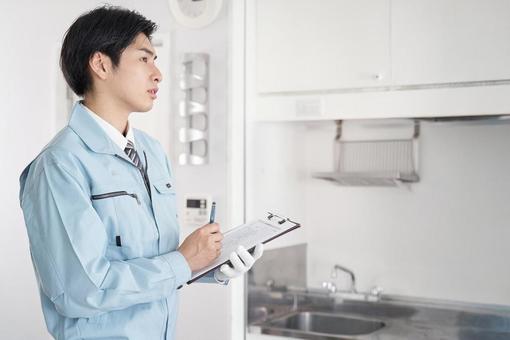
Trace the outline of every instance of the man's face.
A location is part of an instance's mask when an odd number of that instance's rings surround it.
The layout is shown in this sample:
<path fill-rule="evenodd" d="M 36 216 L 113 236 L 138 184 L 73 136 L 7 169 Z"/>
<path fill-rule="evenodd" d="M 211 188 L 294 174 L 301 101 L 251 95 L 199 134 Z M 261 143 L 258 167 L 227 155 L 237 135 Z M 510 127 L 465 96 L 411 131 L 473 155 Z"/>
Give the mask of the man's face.
<path fill-rule="evenodd" d="M 156 54 L 154 48 L 145 34 L 141 33 L 135 38 L 133 43 L 126 48 L 121 55 L 119 64 L 115 70 L 109 84 L 114 96 L 125 106 L 129 112 L 145 112 L 151 109 L 156 98 L 156 94 L 158 87 L 158 83 L 162 81 L 162 76 L 155 64 Z"/>

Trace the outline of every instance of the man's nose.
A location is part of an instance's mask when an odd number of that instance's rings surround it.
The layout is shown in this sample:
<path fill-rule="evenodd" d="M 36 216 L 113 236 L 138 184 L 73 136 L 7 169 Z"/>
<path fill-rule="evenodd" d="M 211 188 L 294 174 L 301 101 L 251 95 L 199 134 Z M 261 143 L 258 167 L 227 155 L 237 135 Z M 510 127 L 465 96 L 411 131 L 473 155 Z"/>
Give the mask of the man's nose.
<path fill-rule="evenodd" d="M 153 81 L 155 81 L 159 83 L 163 80 L 162 75 L 160 71 L 157 66 L 154 65 L 154 69 L 152 77 L 153 79 Z"/>

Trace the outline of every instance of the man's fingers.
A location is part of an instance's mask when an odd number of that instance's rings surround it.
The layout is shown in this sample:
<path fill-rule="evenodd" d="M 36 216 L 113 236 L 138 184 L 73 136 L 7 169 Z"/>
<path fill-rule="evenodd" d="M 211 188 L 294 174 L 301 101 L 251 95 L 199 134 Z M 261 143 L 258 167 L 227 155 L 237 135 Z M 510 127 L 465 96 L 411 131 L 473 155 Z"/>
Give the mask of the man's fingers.
<path fill-rule="evenodd" d="M 254 250 L 253 257 L 256 261 L 258 259 L 262 256 L 264 248 L 264 247 L 262 243 L 258 243 L 260 244 L 257 244 Z"/>
<path fill-rule="evenodd" d="M 240 246 L 239 246 L 237 250 L 237 253 L 241 259 L 244 263 L 246 268 L 252 268 L 250 267 L 254 264 L 255 260 L 253 257 L 244 247 Z"/>
<path fill-rule="evenodd" d="M 239 273 L 229 266 L 230 265 L 225 264 L 220 267 L 220 271 L 226 276 L 229 278 L 232 278 L 238 275 Z"/>
<path fill-rule="evenodd" d="M 213 224 L 208 224 L 202 227 L 205 232 L 210 233 L 215 233 L 220 231 L 220 227 L 219 224 L 215 223 L 211 223 Z"/>
<path fill-rule="evenodd" d="M 211 236 L 210 236 L 214 242 L 218 242 L 222 241 L 224 237 L 222 233 L 220 232 L 216 232 L 218 233 L 211 234 Z"/>
<path fill-rule="evenodd" d="M 237 271 L 244 272 L 248 270 L 241 260 L 236 252 L 232 252 L 229 257 L 230 260 L 234 269 Z"/>
<path fill-rule="evenodd" d="M 231 253 L 229 257 L 231 265 L 223 264 L 218 270 L 229 279 L 237 277 L 243 274 L 249 270 L 257 259 L 260 258 L 263 252 L 263 244 L 257 244 L 254 249 L 253 255 L 248 252 L 243 246 L 239 246 L 236 251 Z"/>

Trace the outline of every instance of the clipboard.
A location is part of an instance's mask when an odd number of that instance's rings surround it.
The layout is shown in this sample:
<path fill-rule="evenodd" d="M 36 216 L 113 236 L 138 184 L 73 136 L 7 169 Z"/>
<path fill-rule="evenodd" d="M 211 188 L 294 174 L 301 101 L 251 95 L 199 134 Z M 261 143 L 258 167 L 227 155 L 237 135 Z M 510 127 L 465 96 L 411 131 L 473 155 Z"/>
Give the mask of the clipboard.
<path fill-rule="evenodd" d="M 206 267 L 198 271 L 192 273 L 191 279 L 187 283 L 188 285 L 199 279 L 205 275 L 225 264 L 231 265 L 229 258 L 230 254 L 240 245 L 244 246 L 251 254 L 254 250 L 256 244 L 263 243 L 265 244 L 287 233 L 300 227 L 300 223 L 295 222 L 289 219 L 270 212 L 266 217 L 238 226 L 227 231 L 223 235 L 222 248 L 222 252 L 218 258 Z"/>

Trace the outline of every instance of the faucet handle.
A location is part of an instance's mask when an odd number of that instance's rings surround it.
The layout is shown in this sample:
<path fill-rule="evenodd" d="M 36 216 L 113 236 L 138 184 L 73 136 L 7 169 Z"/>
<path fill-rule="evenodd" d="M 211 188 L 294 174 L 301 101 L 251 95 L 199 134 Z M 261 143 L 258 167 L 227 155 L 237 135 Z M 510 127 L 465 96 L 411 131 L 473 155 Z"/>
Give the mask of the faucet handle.
<path fill-rule="evenodd" d="M 382 287 L 378 286 L 373 286 L 370 290 L 370 295 L 377 296 L 375 297 L 380 297 L 382 295 L 383 289 Z"/>
<path fill-rule="evenodd" d="M 335 293 L 337 291 L 337 287 L 336 286 L 333 282 L 323 282 L 322 285 L 322 287 L 326 289 L 331 293 Z"/>
<path fill-rule="evenodd" d="M 265 283 L 266 287 L 270 288 L 270 289 L 274 288 L 275 284 L 275 281 L 272 279 L 268 279 Z"/>

